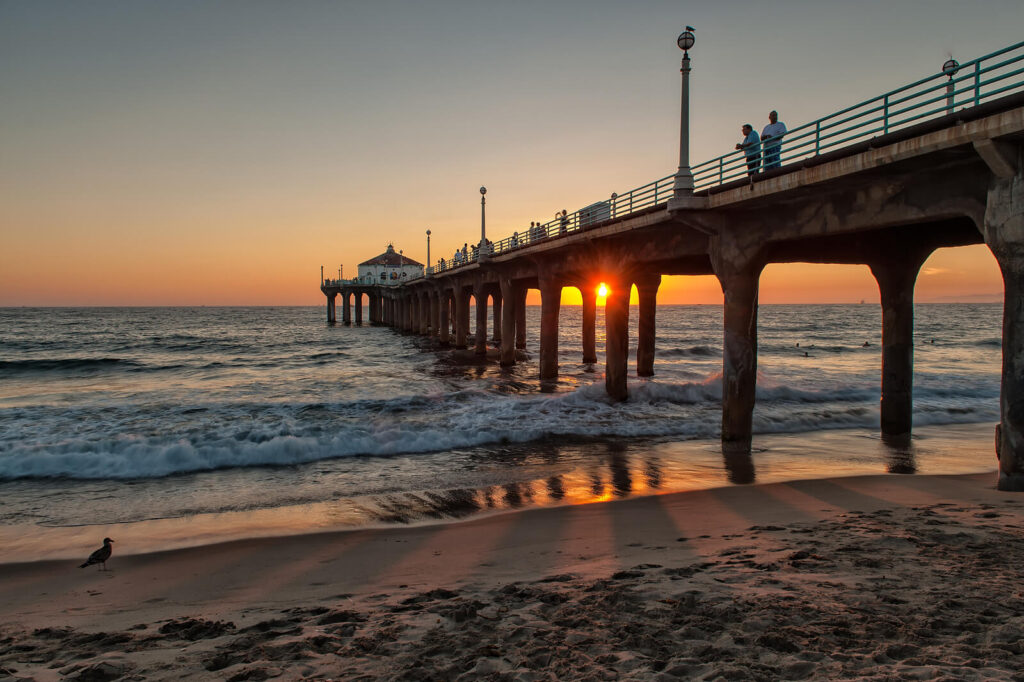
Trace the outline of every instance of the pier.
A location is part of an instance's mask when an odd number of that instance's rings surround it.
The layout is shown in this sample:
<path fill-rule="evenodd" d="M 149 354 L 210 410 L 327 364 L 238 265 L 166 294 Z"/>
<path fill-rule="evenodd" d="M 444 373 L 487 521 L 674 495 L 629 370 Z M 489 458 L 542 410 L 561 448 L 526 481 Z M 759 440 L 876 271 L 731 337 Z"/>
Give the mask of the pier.
<path fill-rule="evenodd" d="M 895 442 L 909 439 L 912 429 L 913 327 L 914 286 L 921 266 L 935 249 L 984 243 L 991 249 L 1004 278 L 1004 304 L 1001 421 L 995 432 L 1000 489 L 1024 491 L 1024 42 L 961 65 L 950 59 L 939 73 L 788 131 L 777 150 L 780 162 L 751 170 L 742 150 L 690 167 L 687 160 L 688 52 L 683 59 L 683 121 L 678 172 L 491 243 L 483 238 L 466 258 L 427 266 L 419 276 L 401 281 L 321 280 L 329 321 L 336 321 L 335 298 L 343 297 L 343 322 L 352 322 L 349 299 L 355 297 L 355 324 L 362 323 L 361 295 L 369 296 L 369 321 L 434 338 L 441 344 L 465 350 L 471 333 L 470 300 L 475 301 L 474 352 L 486 354 L 488 337 L 499 347 L 502 366 L 516 363 L 516 348 L 524 348 L 526 290 L 539 289 L 541 300 L 539 373 L 542 380 L 557 377 L 559 309 L 562 288 L 577 287 L 584 298 L 580 347 L 583 362 L 595 362 L 596 285 L 606 283 L 605 388 L 612 399 L 627 400 L 628 306 L 631 285 L 639 293 L 639 323 L 635 373 L 641 377 L 654 374 L 657 291 L 663 275 L 715 275 L 724 294 L 722 441 L 725 452 L 750 453 L 756 381 L 759 274 L 768 263 L 867 264 L 879 286 L 882 308 L 881 432 Z"/>

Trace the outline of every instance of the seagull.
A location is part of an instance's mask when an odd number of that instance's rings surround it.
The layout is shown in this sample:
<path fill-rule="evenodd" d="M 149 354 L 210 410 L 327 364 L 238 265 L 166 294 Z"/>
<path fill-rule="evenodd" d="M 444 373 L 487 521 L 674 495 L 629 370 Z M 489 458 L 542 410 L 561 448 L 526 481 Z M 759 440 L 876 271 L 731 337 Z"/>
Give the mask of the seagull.
<path fill-rule="evenodd" d="M 106 570 L 105 563 L 111 556 L 112 552 L 112 544 L 114 541 L 109 538 L 104 538 L 102 547 L 93 552 L 84 563 L 79 566 L 79 568 L 84 568 L 90 565 L 97 564 L 101 564 L 100 570 Z"/>

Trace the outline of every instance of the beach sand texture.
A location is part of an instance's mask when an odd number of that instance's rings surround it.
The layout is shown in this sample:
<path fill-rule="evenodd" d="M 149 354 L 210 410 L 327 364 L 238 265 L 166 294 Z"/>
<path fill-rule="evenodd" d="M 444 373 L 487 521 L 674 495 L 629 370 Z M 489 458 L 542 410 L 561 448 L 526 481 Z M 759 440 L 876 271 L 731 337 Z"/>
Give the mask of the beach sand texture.
<path fill-rule="evenodd" d="M 734 487 L 498 515 L 459 523 L 261 539 L 138 556 L 117 544 L 107 572 L 77 568 L 77 561 L 0 565 L 0 679 L 215 679 L 586 680 L 987 679 L 1024 680 L 1024 496 L 995 491 L 993 473 L 961 476 L 873 476 Z M 83 538 L 83 558 L 101 538 Z"/>

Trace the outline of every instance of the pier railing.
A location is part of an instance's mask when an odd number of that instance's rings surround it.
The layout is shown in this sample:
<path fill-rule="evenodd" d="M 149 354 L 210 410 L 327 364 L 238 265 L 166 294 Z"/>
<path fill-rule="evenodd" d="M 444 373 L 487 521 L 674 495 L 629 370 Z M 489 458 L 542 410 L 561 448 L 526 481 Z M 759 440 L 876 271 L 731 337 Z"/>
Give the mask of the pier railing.
<path fill-rule="evenodd" d="M 755 158 L 742 150 L 736 150 L 692 167 L 696 192 L 708 191 L 728 183 L 841 149 L 1004 96 L 1024 91 L 1024 41 L 922 79 L 789 130 L 786 134 L 761 143 L 760 151 Z M 527 227 L 486 247 L 490 255 L 503 254 L 561 237 L 665 203 L 671 198 L 675 176 L 671 174 L 622 194 L 613 194 L 607 199 L 595 202 L 572 213 L 558 213 L 548 222 Z M 478 250 L 467 250 L 465 257 L 442 260 L 428 268 L 432 275 L 478 262 Z"/>

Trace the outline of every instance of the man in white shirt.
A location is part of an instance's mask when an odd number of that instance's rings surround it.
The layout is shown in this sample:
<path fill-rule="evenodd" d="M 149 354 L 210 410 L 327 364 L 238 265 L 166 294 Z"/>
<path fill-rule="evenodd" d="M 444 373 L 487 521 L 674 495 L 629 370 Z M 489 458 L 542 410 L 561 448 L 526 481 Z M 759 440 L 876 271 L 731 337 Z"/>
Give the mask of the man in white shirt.
<path fill-rule="evenodd" d="M 769 113 L 769 124 L 765 126 L 762 132 L 761 139 L 764 143 L 765 170 L 780 167 L 781 138 L 787 131 L 785 124 L 778 121 L 778 113 L 774 110 Z"/>
<path fill-rule="evenodd" d="M 748 169 L 748 175 L 752 177 L 758 172 L 758 168 L 760 164 L 760 152 L 761 150 L 760 139 L 750 123 L 742 125 L 741 130 L 745 137 L 741 143 L 737 143 L 735 148 L 738 150 L 743 150 L 746 157 Z"/>

